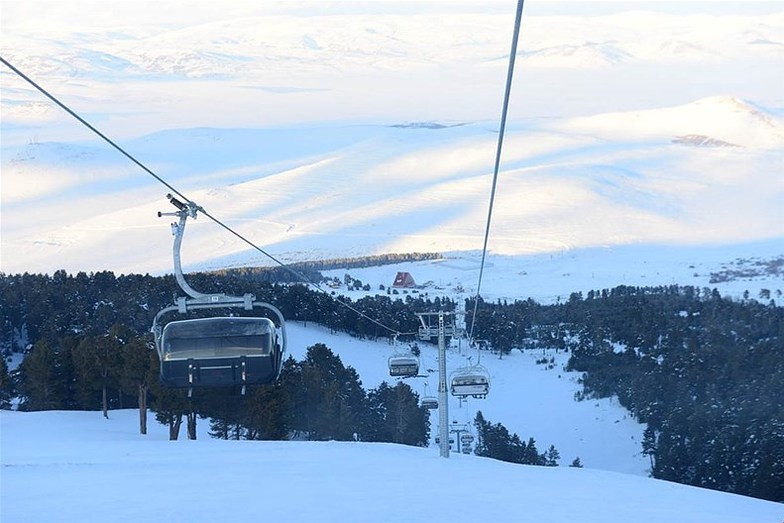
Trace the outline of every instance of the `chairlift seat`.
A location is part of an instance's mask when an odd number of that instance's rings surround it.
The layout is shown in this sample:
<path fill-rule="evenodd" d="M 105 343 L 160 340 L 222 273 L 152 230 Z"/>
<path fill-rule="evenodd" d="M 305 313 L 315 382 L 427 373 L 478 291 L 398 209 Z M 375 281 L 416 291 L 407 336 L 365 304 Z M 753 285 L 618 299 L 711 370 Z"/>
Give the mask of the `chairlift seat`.
<path fill-rule="evenodd" d="M 274 324 L 270 319 L 261 317 L 215 317 L 207 318 L 172 321 L 163 328 L 160 342 L 161 352 L 160 378 L 165 386 L 180 388 L 261 384 L 273 382 L 279 373 L 282 356 L 278 343 Z"/>
<path fill-rule="evenodd" d="M 418 358 L 412 355 L 398 355 L 396 356 L 391 356 L 388 361 L 389 372 L 391 377 L 407 377 L 416 376 L 419 371 L 419 362 Z"/>
<path fill-rule="evenodd" d="M 472 372 L 470 373 L 462 373 L 452 377 L 450 389 L 452 395 L 458 397 L 475 397 L 479 398 L 484 397 L 489 393 L 489 381 L 487 376 L 480 372 Z"/>
<path fill-rule="evenodd" d="M 422 407 L 423 407 L 429 410 L 433 410 L 438 408 L 439 402 L 438 404 L 438 399 L 434 397 L 423 397 L 422 402 Z"/>

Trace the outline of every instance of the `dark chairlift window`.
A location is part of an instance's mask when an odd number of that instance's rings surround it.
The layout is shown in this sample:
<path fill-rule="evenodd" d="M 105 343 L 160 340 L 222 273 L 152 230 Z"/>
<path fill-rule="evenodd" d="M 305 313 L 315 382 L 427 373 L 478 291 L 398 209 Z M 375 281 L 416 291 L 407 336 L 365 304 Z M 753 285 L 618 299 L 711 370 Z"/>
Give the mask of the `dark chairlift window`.
<path fill-rule="evenodd" d="M 270 355 L 272 349 L 274 326 L 268 318 L 228 318 L 222 317 L 177 321 L 167 324 L 163 332 L 163 355 L 165 361 L 193 358 L 232 357 L 245 356 L 249 357 Z"/>

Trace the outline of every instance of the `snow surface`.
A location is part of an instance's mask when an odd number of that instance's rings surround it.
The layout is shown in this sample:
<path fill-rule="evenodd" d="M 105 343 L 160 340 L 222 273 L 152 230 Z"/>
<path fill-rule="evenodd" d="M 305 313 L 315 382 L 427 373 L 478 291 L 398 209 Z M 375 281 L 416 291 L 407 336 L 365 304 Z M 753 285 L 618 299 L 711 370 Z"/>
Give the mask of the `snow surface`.
<path fill-rule="evenodd" d="M 137 411 L 113 411 L 107 421 L 97 412 L 0 412 L 2 435 L 2 488 L 0 492 L 0 517 L 3 523 L 97 521 L 131 522 L 204 521 L 379 521 L 487 521 L 510 522 L 514 521 L 608 523 L 698 523 L 779 523 L 784 515 L 781 504 L 622 474 L 589 469 L 529 467 L 458 454 L 446 461 L 434 450 L 387 444 L 331 442 L 255 442 L 206 439 L 203 429 L 199 440 L 168 442 L 166 428 L 153 422 L 147 436 L 139 436 Z"/>
<path fill-rule="evenodd" d="M 415 251 L 466 252 L 481 248 L 515 2 L 456 3 L 450 2 L 253 3 L 233 1 L 219 8 L 168 1 L 169 9 L 144 9 L 145 2 L 115 2 L 109 11 L 88 0 L 67 4 L 36 0 L 3 3 L 3 54 L 207 210 L 284 262 Z M 527 4 L 489 249 L 528 264 L 532 255 L 570 253 L 590 263 L 597 248 L 640 246 L 656 272 L 670 271 L 655 247 L 728 247 L 723 264 L 750 254 L 745 246 L 761 242 L 776 255 L 784 252 L 783 177 L 784 13 L 779 5 L 749 2 L 740 10 L 730 3 L 624 2 L 613 3 L 531 2 Z M 2 74 L 2 230 L 0 270 L 8 272 L 98 271 L 160 273 L 169 271 L 168 222 L 155 214 L 167 208 L 165 189 L 5 69 Z M 189 226 L 182 259 L 190 270 L 271 262 L 219 228 L 200 221 Z M 739 147 L 697 146 L 725 142 Z M 615 273 L 629 273 L 634 267 L 622 266 Z"/>

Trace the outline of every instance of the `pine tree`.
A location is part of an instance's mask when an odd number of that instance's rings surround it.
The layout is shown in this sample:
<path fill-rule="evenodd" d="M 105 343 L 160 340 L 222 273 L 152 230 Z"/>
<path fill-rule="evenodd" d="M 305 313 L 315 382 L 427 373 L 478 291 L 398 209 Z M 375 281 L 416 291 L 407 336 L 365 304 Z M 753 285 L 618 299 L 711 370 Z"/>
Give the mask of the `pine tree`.
<path fill-rule="evenodd" d="M 373 417 L 372 427 L 368 441 L 390 442 L 418 446 L 426 446 L 429 436 L 429 411 L 419 405 L 418 395 L 405 382 L 398 382 L 394 387 L 390 387 L 385 381 L 378 388 L 371 390 L 368 394 L 368 399 Z"/>
<path fill-rule="evenodd" d="M 476 429 L 477 437 L 474 449 L 474 453 L 479 456 L 488 456 L 488 447 L 486 442 L 489 423 L 485 419 L 481 411 L 477 411 L 474 421 L 474 425 Z"/>
<path fill-rule="evenodd" d="M 352 367 L 345 367 L 339 358 L 325 344 L 317 344 L 308 348 L 307 353 L 297 377 L 299 389 L 285 388 L 294 395 L 290 402 L 296 407 L 302 408 L 297 425 L 291 428 L 302 431 L 310 440 L 327 440 L 332 439 L 346 441 L 352 440 L 355 433 L 364 434 L 367 424 L 367 398 L 358 375 Z"/>
<path fill-rule="evenodd" d="M 158 369 L 157 355 L 146 344 L 143 339 L 129 332 L 121 349 L 121 356 L 122 366 L 120 370 L 120 383 L 122 388 L 129 393 L 136 395 L 139 410 L 140 434 L 147 434 L 147 423 L 148 393 L 151 383 L 157 379 Z"/>
<path fill-rule="evenodd" d="M 59 371 L 62 367 L 62 362 L 52 345 L 45 340 L 41 340 L 36 343 L 20 365 L 20 376 L 19 391 L 21 400 L 19 410 L 27 411 L 48 410 L 53 410 L 66 408 L 66 392 L 61 379 L 62 375 Z"/>
<path fill-rule="evenodd" d="M 560 454 L 552 444 L 548 449 L 545 454 L 545 458 L 544 462 L 545 466 L 558 466 L 558 462 L 560 458 Z"/>
<path fill-rule="evenodd" d="M 245 436 L 251 407 L 251 394 L 241 395 L 236 389 L 228 388 L 204 389 L 197 389 L 193 391 L 193 396 L 190 403 L 198 406 L 198 411 L 202 416 L 210 419 L 210 436 L 215 438 L 240 440 Z"/>
<path fill-rule="evenodd" d="M 642 454 L 649 456 L 651 465 L 651 470 L 655 469 L 656 441 L 656 432 L 651 425 L 646 427 L 643 435 L 642 446 Z"/>
<path fill-rule="evenodd" d="M 288 425 L 288 413 L 289 405 L 280 383 L 268 385 L 263 385 L 255 388 L 250 395 L 246 414 L 247 432 L 248 439 L 271 440 L 283 440 L 287 438 L 289 430 Z"/>
<path fill-rule="evenodd" d="M 152 407 L 155 413 L 155 418 L 159 423 L 167 425 L 169 429 L 169 439 L 174 441 L 178 439 L 184 413 L 189 410 L 189 400 L 184 389 L 173 389 L 162 386 L 159 380 L 156 380 L 150 384 L 153 397 Z"/>
<path fill-rule="evenodd" d="M 557 462 L 560 457 L 558 452 L 552 444 L 547 455 L 539 454 L 534 439 L 530 437 L 526 445 L 522 442 L 517 434 L 510 434 L 507 428 L 500 423 L 492 424 L 485 420 L 480 410 L 475 417 L 474 424 L 477 430 L 478 437 L 475 449 L 475 454 L 508 462 L 531 465 L 544 465 L 557 466 Z"/>
<path fill-rule="evenodd" d="M 0 356 L 0 410 L 8 410 L 11 406 L 10 402 L 13 395 L 13 382 L 9 373 L 7 364 L 4 357 Z"/>
<path fill-rule="evenodd" d="M 100 391 L 100 404 L 104 417 L 108 419 L 108 388 L 116 383 L 120 369 L 121 346 L 116 336 L 109 334 L 83 338 L 73 351 L 73 362 L 77 380 L 77 389 L 84 405 L 89 408 L 93 405 L 91 400 L 95 392 Z"/>

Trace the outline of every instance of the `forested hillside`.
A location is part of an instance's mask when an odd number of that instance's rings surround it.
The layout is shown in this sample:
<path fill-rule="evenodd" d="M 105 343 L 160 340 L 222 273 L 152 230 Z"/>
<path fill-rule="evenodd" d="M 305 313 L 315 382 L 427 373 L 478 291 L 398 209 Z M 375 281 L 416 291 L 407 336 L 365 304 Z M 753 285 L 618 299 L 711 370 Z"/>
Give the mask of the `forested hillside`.
<path fill-rule="evenodd" d="M 624 406 L 648 427 L 641 451 L 650 457 L 654 477 L 775 500 L 784 501 L 784 408 L 780 397 L 784 386 L 784 308 L 750 299 L 730 300 L 709 289 L 673 286 L 653 288 L 622 287 L 572 295 L 567 302 L 544 306 L 531 300 L 508 303 L 480 303 L 474 337 L 500 357 L 514 349 L 554 348 L 571 352 L 570 369 L 583 372 L 583 391 L 576 399 L 616 395 Z M 310 348 L 304 361 L 287 360 L 280 382 L 251 390 L 244 398 L 221 391 L 201 391 L 189 399 L 180 392 L 162 389 L 157 382 L 157 355 L 150 348 L 149 328 L 156 311 L 170 304 L 178 289 L 173 278 L 132 275 L 116 276 L 110 272 L 70 275 L 62 271 L 51 275 L 0 275 L 0 322 L 4 355 L 26 350 L 24 362 L 11 376 L 0 366 L 1 404 L 7 408 L 12 397 L 18 397 L 20 410 L 120 408 L 146 404 L 148 396 L 159 420 L 169 424 L 175 437 L 184 418 L 191 435 L 198 416 L 210 418 L 215 437 L 259 439 L 360 439 L 422 445 L 428 440 L 427 413 L 418 405 L 417 396 L 406 384 L 386 385 L 365 392 L 356 372 L 320 343 Z M 376 338 L 390 334 L 326 294 L 298 284 L 269 283 L 269 278 L 248 272 L 191 275 L 195 287 L 234 295 L 249 291 L 279 307 L 287 318 L 310 321 L 360 337 Z M 407 295 L 400 301 L 384 295 L 340 300 L 402 333 L 417 331 L 416 312 L 455 308 L 454 301 Z M 482 421 L 484 430 L 504 427 Z M 517 435 L 506 435 L 518 449 Z"/>
<path fill-rule="evenodd" d="M 650 457 L 653 477 L 780 501 L 784 500 L 784 324 L 784 309 L 772 302 L 762 303 L 749 299 L 733 301 L 709 289 L 676 286 L 647 288 L 621 286 L 610 290 L 592 291 L 585 297 L 575 292 L 566 303 L 546 306 L 530 301 L 481 305 L 475 333 L 502 355 L 515 347 L 555 346 L 571 352 L 569 369 L 584 372 L 582 393 L 578 399 L 616 395 L 623 406 L 647 426 L 642 452 Z"/>

